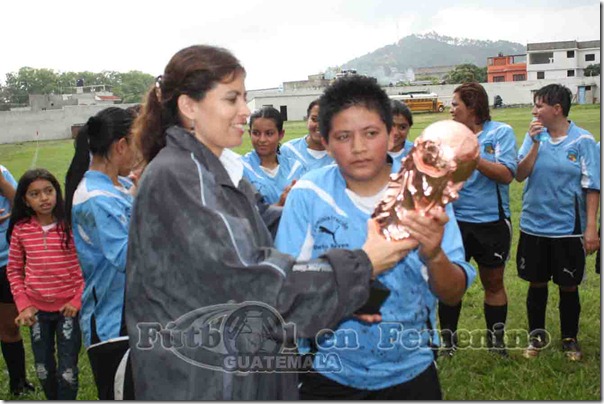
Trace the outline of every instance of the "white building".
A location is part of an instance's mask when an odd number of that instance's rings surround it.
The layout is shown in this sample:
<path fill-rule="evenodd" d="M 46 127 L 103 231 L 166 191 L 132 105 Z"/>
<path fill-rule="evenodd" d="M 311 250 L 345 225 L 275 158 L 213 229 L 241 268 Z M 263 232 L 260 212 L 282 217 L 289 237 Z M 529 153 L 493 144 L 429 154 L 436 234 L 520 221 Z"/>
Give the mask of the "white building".
<path fill-rule="evenodd" d="M 575 41 L 551 42 L 541 43 L 527 43 L 527 68 L 528 80 L 555 79 L 555 80 L 564 79 L 572 77 L 584 77 L 584 70 L 588 65 L 600 63 L 600 40 L 594 40 L 581 42 Z"/>

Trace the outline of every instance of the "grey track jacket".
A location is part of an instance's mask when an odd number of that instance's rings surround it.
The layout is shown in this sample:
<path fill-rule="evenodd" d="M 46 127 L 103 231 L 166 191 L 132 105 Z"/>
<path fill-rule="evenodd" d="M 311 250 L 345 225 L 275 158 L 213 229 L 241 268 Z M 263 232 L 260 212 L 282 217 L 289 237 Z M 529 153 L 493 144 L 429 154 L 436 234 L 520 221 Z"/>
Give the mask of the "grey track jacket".
<path fill-rule="evenodd" d="M 152 347 L 141 345 L 141 324 L 159 323 L 163 328 L 192 311 L 215 305 L 259 301 L 273 307 L 285 320 L 296 324 L 296 337 L 311 337 L 324 328 L 335 328 L 340 321 L 364 304 L 368 297 L 371 264 L 363 250 L 330 250 L 321 260 L 309 263 L 296 263 L 294 258 L 272 248 L 272 238 L 265 224 L 266 219 L 274 223 L 271 209 L 259 211 L 253 187 L 244 179 L 235 187 L 221 163 L 205 146 L 181 128 L 174 126 L 167 130 L 167 144 L 147 167 L 142 178 L 132 214 L 128 248 L 125 314 L 129 336 L 136 398 L 143 400 L 214 400 L 297 399 L 297 375 L 293 373 L 234 373 L 200 366 L 196 363 L 209 361 L 207 352 L 200 348 L 190 349 L 181 357 L 157 342 Z M 182 358 L 194 357 L 196 364 Z"/>

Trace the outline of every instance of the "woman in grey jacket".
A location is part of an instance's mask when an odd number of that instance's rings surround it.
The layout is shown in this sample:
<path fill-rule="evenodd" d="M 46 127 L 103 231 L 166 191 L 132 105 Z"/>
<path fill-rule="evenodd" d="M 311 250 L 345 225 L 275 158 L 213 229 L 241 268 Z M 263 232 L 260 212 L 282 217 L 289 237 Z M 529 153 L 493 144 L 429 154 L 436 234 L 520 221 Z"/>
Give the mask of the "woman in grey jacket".
<path fill-rule="evenodd" d="M 236 154 L 227 149 L 241 144 L 249 111 L 245 98 L 245 71 L 236 58 L 224 49 L 207 46 L 192 46 L 176 53 L 147 96 L 143 111 L 134 124 L 134 134 L 148 164 L 143 173 L 132 215 L 128 253 L 125 315 L 129 336 L 136 398 L 144 400 L 227 399 L 297 399 L 297 376 L 291 372 L 302 365 L 303 358 L 295 355 L 295 338 L 314 336 L 319 330 L 337 325 L 343 317 L 350 316 L 365 303 L 369 295 L 370 278 L 390 268 L 418 244 L 414 241 L 388 242 L 378 235 L 374 222 L 369 222 L 369 236 L 362 250 L 330 250 L 317 261 L 301 262 L 272 248 L 273 241 L 263 218 L 270 218 L 272 213 L 256 203 L 254 188 L 242 176 L 243 167 Z M 325 357 L 325 364 L 337 371 L 338 357 Z"/>

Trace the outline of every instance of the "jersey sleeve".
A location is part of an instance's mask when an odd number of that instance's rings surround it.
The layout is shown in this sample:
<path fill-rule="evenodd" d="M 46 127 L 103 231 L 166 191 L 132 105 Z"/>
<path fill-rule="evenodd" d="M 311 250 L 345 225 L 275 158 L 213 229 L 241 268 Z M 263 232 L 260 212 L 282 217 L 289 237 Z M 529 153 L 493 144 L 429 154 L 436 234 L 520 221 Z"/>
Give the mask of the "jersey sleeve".
<path fill-rule="evenodd" d="M 533 143 L 533 142 L 528 132 L 525 135 L 523 142 L 518 152 L 518 156 L 517 160 L 518 162 L 522 160 L 528 154 Z"/>
<path fill-rule="evenodd" d="M 496 161 L 504 165 L 511 171 L 512 175 L 516 175 L 517 167 L 516 138 L 512 127 L 508 125 L 503 125 L 498 131 L 496 141 Z"/>
<path fill-rule="evenodd" d="M 114 266 L 121 272 L 125 272 L 128 240 L 128 233 L 130 217 L 130 212 L 122 208 L 111 198 L 98 197 L 94 199 L 92 206 L 92 210 L 95 220 L 99 243 L 103 256 Z"/>
<path fill-rule="evenodd" d="M 583 136 L 579 143 L 579 147 L 581 166 L 581 188 L 586 189 L 600 191 L 600 154 L 599 149 L 592 136 Z"/>
<path fill-rule="evenodd" d="M 465 252 L 461 235 L 451 203 L 446 206 L 446 212 L 449 217 L 449 220 L 445 226 L 443 238 L 441 245 L 444 252 L 450 261 L 463 269 L 466 275 L 466 290 L 470 287 L 476 276 L 476 272 L 473 266 L 468 263 L 465 259 Z"/>
<path fill-rule="evenodd" d="M 297 257 L 297 260 L 303 261 L 311 259 L 312 253 L 313 240 L 311 230 L 310 207 L 306 201 L 306 197 L 308 193 L 298 187 L 294 186 L 288 195 L 282 214 L 280 223 L 275 241 L 275 247 L 283 253 Z"/>

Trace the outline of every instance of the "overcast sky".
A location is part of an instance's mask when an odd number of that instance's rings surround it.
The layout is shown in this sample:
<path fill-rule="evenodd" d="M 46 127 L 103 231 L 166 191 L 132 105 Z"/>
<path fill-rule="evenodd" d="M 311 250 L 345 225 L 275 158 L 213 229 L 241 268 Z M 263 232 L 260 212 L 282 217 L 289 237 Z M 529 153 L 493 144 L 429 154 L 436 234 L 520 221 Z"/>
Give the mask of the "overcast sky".
<path fill-rule="evenodd" d="M 77 1 L 57 0 L 4 0 L 0 4 L 0 81 L 4 82 L 6 72 L 16 72 L 20 67 L 49 68 L 58 71 L 121 71 L 138 70 L 154 75 L 161 74 L 170 57 L 180 49 L 193 44 L 206 43 L 229 48 L 247 69 L 247 90 L 279 86 L 284 81 L 305 80 L 308 75 L 325 71 L 326 67 L 339 65 L 410 35 L 434 31 L 440 35 L 485 40 L 509 40 L 520 44 L 565 40 L 592 40 L 600 38 L 601 4 L 596 0 L 480 0 L 312 0 L 298 1 L 276 0 L 174 0 L 161 2 L 128 0 Z"/>

